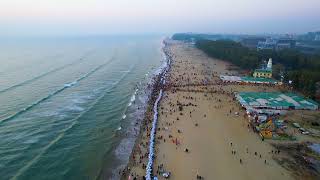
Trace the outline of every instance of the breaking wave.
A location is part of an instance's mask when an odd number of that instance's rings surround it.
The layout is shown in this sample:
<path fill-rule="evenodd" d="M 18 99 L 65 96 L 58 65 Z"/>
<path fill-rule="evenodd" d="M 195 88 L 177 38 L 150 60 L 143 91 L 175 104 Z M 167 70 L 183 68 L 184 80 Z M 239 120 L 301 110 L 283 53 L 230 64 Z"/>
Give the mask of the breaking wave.
<path fill-rule="evenodd" d="M 87 53 L 80 58 L 75 61 L 72 62 L 68 64 L 61 66 L 50 71 L 44 73 L 28 80 L 22 82 L 9 87 L 4 89 L 0 90 L 0 93 L 3 93 L 12 90 L 16 88 L 33 82 L 44 77 L 56 72 L 64 69 L 68 67 L 76 64 L 81 62 L 85 60 L 85 56 L 86 58 L 87 56 L 92 53 L 91 52 Z"/>
<path fill-rule="evenodd" d="M 61 88 L 51 93 L 45 97 L 35 102 L 10 116 L 6 118 L 0 120 L 0 123 L 2 123 L 10 120 L 13 119 L 18 116 L 30 110 L 39 104 L 47 100 L 65 90 L 75 85 L 79 82 L 85 79 L 108 64 L 112 62 L 114 58 L 110 58 L 112 59 L 105 63 L 100 65 L 89 72 L 85 74 L 79 78 L 74 81 L 73 82 L 64 84 L 65 85 Z"/>
<path fill-rule="evenodd" d="M 54 139 L 47 145 L 42 149 L 41 150 L 39 154 L 38 154 L 24 166 L 18 170 L 18 172 L 11 178 L 9 179 L 14 180 L 15 180 L 20 176 L 27 170 L 35 163 L 40 159 L 43 154 L 47 152 L 50 147 L 51 147 L 61 139 L 63 138 L 66 132 L 70 130 L 78 123 L 78 119 L 79 119 L 86 113 L 92 109 L 96 103 L 97 103 L 109 92 L 114 88 L 131 72 L 134 67 L 135 66 L 132 66 L 129 71 L 125 72 L 117 82 L 115 83 L 109 88 L 101 95 L 84 111 L 74 118 L 72 119 L 72 123 L 66 128 Z M 93 70 L 86 74 L 87 75 L 86 77 L 90 76 L 92 74 L 103 67 L 104 66 L 108 64 L 109 63 L 106 63 L 99 66 Z M 86 78 L 83 75 L 82 79 Z M 120 129 L 118 128 L 120 130 L 121 130 L 121 126 Z"/>

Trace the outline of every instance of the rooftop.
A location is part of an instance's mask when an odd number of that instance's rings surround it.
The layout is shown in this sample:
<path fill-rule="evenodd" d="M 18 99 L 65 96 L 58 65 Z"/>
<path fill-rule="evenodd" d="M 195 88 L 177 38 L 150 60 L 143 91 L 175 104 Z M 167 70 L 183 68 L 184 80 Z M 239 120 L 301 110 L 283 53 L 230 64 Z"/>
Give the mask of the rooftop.
<path fill-rule="evenodd" d="M 224 81 L 231 82 L 238 82 L 255 83 L 260 83 L 273 84 L 277 84 L 280 82 L 276 80 L 271 78 L 255 77 L 257 78 L 248 76 L 242 77 L 238 76 L 234 76 L 220 75 L 220 79 Z"/>
<path fill-rule="evenodd" d="M 255 69 L 254 72 L 267 73 L 271 73 L 272 71 L 272 69 Z"/>
<path fill-rule="evenodd" d="M 241 77 L 242 81 L 247 82 L 254 82 L 263 83 L 267 83 L 274 84 L 279 83 L 279 82 L 275 80 L 270 78 L 256 77 L 256 78 L 248 76 L 244 76 L 246 77 Z"/>
<path fill-rule="evenodd" d="M 242 105 L 247 106 L 264 108 L 277 109 L 287 109 L 291 108 L 296 109 L 310 109 L 314 110 L 318 109 L 319 104 L 311 99 L 307 99 L 299 95 L 292 93 L 270 92 L 241 92 L 239 93 L 238 94 L 238 99 Z"/>

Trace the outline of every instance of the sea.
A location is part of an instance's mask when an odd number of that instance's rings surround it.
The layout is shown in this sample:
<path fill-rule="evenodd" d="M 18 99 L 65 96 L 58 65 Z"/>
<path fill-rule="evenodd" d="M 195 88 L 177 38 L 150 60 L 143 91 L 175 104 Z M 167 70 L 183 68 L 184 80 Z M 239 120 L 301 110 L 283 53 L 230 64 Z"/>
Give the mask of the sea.
<path fill-rule="evenodd" d="M 117 36 L 62 37 L 12 38 L 0 39 L 0 179 L 38 180 L 42 179 L 53 180 L 68 179 L 66 180 L 118 179 L 120 170 L 126 165 L 132 148 L 139 131 L 139 125 L 143 117 L 151 90 L 152 78 L 159 70 L 164 61 L 164 55 L 162 51 L 162 35 L 121 35 Z"/>

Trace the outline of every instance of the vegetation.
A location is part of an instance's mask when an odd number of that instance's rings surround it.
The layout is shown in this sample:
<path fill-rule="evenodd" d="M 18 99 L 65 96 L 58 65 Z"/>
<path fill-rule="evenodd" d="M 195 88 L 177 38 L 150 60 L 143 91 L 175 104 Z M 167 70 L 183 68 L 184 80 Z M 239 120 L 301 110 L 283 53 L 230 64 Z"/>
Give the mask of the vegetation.
<path fill-rule="evenodd" d="M 293 82 L 293 87 L 311 98 L 315 98 L 316 94 L 316 83 L 320 81 L 320 55 L 310 55 L 304 54 L 296 50 L 288 49 L 279 51 L 267 50 L 259 51 L 250 49 L 241 45 L 241 44 L 233 41 L 229 41 L 221 40 L 216 41 L 204 40 L 203 39 L 196 42 L 196 47 L 202 50 L 210 56 L 226 60 L 244 69 L 251 70 L 258 67 L 262 63 L 262 59 L 267 60 L 268 58 L 272 58 L 274 63 L 273 74 L 276 79 L 280 79 L 282 74 L 284 75 L 284 79 L 287 83 L 291 79 Z"/>
<path fill-rule="evenodd" d="M 185 41 L 189 41 L 201 39 L 212 39 L 221 38 L 221 36 L 220 35 L 208 34 L 198 34 L 182 33 L 177 33 L 172 36 L 172 39 L 177 40 Z"/>
<path fill-rule="evenodd" d="M 259 58 L 257 52 L 249 49 L 249 48 L 243 46 L 239 43 L 232 41 L 219 40 L 217 41 L 204 40 L 201 40 L 197 41 L 196 46 L 210 56 L 218 58 L 227 60 L 232 63 L 244 69 L 251 69 L 256 68 L 259 64 Z"/>

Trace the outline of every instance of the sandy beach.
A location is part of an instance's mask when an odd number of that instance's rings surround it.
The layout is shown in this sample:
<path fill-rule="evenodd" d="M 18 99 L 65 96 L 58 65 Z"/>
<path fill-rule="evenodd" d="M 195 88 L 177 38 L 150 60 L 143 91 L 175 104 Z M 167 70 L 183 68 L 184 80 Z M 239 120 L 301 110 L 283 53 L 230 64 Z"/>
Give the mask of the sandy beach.
<path fill-rule="evenodd" d="M 230 64 L 220 60 L 210 58 L 200 51 L 190 45 L 171 40 L 166 48 L 172 55 L 171 69 L 168 73 L 164 95 L 158 108 L 159 116 L 156 135 L 155 156 L 155 162 L 152 173 L 160 179 L 165 179 L 160 172 L 171 172 L 170 179 L 241 179 L 245 180 L 252 179 L 293 179 L 289 171 L 280 166 L 272 157 L 279 151 L 260 138 L 248 125 L 247 120 L 244 116 L 245 112 L 234 98 L 233 92 L 244 91 L 277 91 L 278 87 L 262 85 L 237 85 L 223 84 L 219 79 L 218 74 L 238 74 L 238 72 L 230 70 Z M 147 162 L 149 133 L 151 128 L 151 112 L 149 110 L 132 154 L 130 162 L 123 172 L 122 179 L 143 179 Z"/>
<path fill-rule="evenodd" d="M 228 64 L 224 62 L 215 59 L 209 58 L 199 50 L 181 43 L 173 43 L 170 48 L 175 56 L 170 73 L 170 86 L 161 102 L 159 123 L 158 128 L 160 129 L 157 133 L 158 138 L 157 145 L 156 165 L 153 172 L 157 175 L 158 167 L 163 166 L 164 170 L 172 172 L 171 179 L 195 179 L 200 176 L 207 179 L 291 179 L 290 173 L 277 164 L 272 158 L 273 152 L 277 150 L 267 143 L 262 141 L 257 134 L 253 133 L 247 125 L 246 120 L 243 116 L 244 112 L 233 98 L 233 92 L 241 90 L 262 90 L 266 87 L 260 86 L 251 86 L 219 85 L 219 80 L 217 74 L 231 74 L 235 73 L 227 70 Z M 201 86 L 197 85 L 205 83 L 214 85 Z"/>

